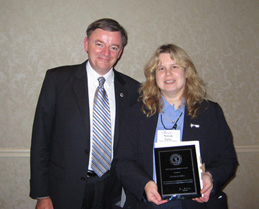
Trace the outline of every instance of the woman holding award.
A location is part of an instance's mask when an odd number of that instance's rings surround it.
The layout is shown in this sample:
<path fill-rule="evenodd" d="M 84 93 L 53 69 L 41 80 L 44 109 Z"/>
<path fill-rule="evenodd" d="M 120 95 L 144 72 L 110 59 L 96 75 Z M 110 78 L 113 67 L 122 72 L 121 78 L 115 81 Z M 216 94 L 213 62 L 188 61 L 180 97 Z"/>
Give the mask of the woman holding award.
<path fill-rule="evenodd" d="M 220 190 L 234 175 L 238 164 L 235 151 L 231 132 L 226 122 L 222 109 L 218 104 L 208 100 L 206 97 L 206 93 L 203 81 L 199 78 L 194 65 L 189 57 L 184 50 L 173 44 L 160 46 L 145 67 L 145 74 L 146 80 L 140 89 L 140 102 L 131 108 L 128 112 L 125 121 L 122 137 L 118 147 L 118 155 L 116 156 L 116 172 L 121 181 L 126 193 L 126 201 L 123 208 L 138 208 L 185 209 L 218 208 L 223 209 L 227 208 L 226 195 Z M 155 148 L 176 143 L 186 142 L 189 141 L 199 141 L 201 160 L 205 168 L 202 174 L 202 187 L 196 195 L 185 195 L 184 191 L 195 189 L 187 183 L 182 185 L 177 183 L 170 186 L 173 192 L 175 187 L 181 192 L 167 196 L 162 196 L 160 190 L 169 182 L 174 182 L 174 177 L 176 172 L 167 178 L 162 184 L 160 189 L 158 189 L 157 180 L 160 179 L 161 170 L 155 170 L 159 163 L 155 154 Z M 198 182 L 193 179 L 185 179 L 185 175 L 180 175 L 186 167 L 179 169 L 179 175 L 182 182 L 191 182 L 197 186 Z M 170 156 L 170 162 L 182 160 L 182 156 Z"/>

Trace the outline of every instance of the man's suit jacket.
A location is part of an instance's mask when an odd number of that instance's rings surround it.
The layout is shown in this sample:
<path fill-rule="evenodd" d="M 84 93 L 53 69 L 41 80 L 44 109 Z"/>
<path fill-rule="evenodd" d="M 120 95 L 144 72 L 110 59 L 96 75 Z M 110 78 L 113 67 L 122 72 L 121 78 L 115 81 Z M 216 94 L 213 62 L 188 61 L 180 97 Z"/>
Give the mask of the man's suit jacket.
<path fill-rule="evenodd" d="M 69 209 L 81 208 L 85 187 L 85 183 L 89 160 L 90 142 L 90 127 L 89 110 L 88 91 L 86 67 L 86 62 L 78 65 L 60 67 L 53 69 L 47 71 L 43 84 L 36 110 L 32 133 L 31 156 L 31 176 L 30 183 L 31 187 L 30 196 L 33 198 L 50 196 L 54 204 L 54 208 Z M 138 93 L 139 83 L 133 79 L 125 75 L 114 70 L 115 76 L 116 118 L 115 125 L 114 152 L 116 149 L 119 138 L 120 132 L 119 126 L 124 118 L 124 111 L 137 101 Z M 119 195 L 120 187 L 111 173 L 111 184 L 113 188 L 109 198 L 114 198 Z M 113 168 L 110 172 L 113 173 Z"/>
<path fill-rule="evenodd" d="M 225 208 L 218 205 L 221 204 L 226 205 L 226 196 L 220 191 L 226 183 L 235 173 L 237 162 L 236 155 L 232 140 L 232 135 L 224 117 L 223 112 L 219 105 L 210 101 L 203 101 L 197 117 L 193 120 L 188 114 L 187 108 L 185 111 L 183 135 L 182 141 L 198 140 L 200 143 L 201 154 L 202 160 L 206 167 L 207 171 L 212 172 L 214 188 L 208 204 L 201 204 L 191 200 L 187 200 L 183 201 L 183 208 L 213 208 L 213 205 L 217 204 L 216 208 Z M 120 140 L 118 150 L 116 171 L 126 191 L 127 196 L 125 208 L 141 208 L 150 207 L 150 204 L 143 202 L 144 188 L 147 182 L 153 179 L 153 150 L 154 140 L 158 118 L 158 112 L 153 116 L 148 118 L 142 113 L 141 108 L 142 104 L 138 103 L 131 108 L 127 114 L 127 120 L 124 126 L 128 127 Z M 214 203 L 219 195 L 222 200 Z M 213 193 L 215 197 L 213 199 Z"/>

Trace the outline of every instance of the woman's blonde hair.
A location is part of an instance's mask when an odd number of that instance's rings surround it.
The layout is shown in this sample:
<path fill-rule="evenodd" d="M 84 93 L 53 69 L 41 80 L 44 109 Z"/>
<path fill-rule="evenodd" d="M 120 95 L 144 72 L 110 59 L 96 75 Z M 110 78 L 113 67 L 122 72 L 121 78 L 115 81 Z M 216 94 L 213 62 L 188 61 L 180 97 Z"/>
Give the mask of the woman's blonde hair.
<path fill-rule="evenodd" d="M 185 89 L 184 93 L 183 98 L 185 98 L 185 104 L 188 110 L 188 114 L 195 118 L 198 112 L 200 104 L 205 98 L 206 101 L 206 94 L 205 85 L 202 79 L 198 76 L 197 72 L 193 63 L 185 51 L 181 48 L 173 44 L 169 44 L 167 45 L 163 45 L 159 47 L 146 65 L 144 72 L 146 80 L 142 85 L 140 89 L 140 99 L 143 103 L 142 109 L 143 113 L 149 117 L 153 115 L 157 112 L 161 112 L 163 105 L 161 101 L 161 92 L 156 82 L 156 73 L 157 67 L 159 63 L 159 55 L 162 53 L 169 53 L 172 60 L 175 60 L 176 64 L 184 68 L 187 76 Z"/>

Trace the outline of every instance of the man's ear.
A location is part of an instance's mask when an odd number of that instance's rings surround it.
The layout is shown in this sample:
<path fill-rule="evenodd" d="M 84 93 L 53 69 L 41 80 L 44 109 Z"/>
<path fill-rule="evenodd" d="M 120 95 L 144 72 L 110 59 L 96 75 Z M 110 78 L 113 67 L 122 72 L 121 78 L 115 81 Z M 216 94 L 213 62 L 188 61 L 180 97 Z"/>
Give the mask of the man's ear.
<path fill-rule="evenodd" d="M 118 60 L 120 58 L 123 52 L 123 48 L 124 50 L 123 46 L 122 48 L 118 55 Z"/>
<path fill-rule="evenodd" d="M 89 38 L 85 37 L 84 42 L 84 48 L 87 53 L 88 51 L 88 39 Z"/>

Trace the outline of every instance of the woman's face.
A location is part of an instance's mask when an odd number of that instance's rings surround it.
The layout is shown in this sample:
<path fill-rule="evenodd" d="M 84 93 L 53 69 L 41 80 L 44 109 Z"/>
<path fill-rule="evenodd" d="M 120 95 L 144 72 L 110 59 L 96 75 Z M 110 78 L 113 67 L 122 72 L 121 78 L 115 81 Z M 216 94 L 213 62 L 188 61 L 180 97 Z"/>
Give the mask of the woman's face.
<path fill-rule="evenodd" d="M 186 83 L 186 79 L 187 77 L 186 72 L 184 68 L 176 64 L 174 60 L 172 60 L 169 53 L 161 53 L 159 56 L 159 63 L 156 72 L 156 82 L 161 91 L 165 98 L 181 98 L 184 92 L 185 87 Z"/>

